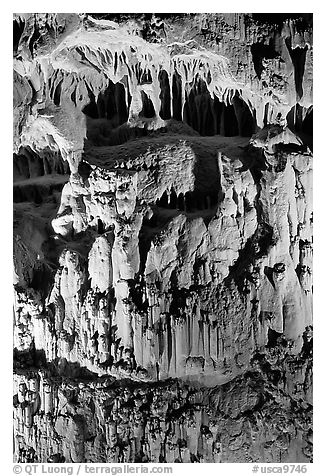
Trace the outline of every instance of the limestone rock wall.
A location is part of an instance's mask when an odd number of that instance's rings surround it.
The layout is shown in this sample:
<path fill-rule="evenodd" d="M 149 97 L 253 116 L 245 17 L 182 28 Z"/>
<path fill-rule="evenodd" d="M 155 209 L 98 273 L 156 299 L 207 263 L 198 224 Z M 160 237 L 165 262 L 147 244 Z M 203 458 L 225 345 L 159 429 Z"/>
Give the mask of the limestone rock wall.
<path fill-rule="evenodd" d="M 176 381 L 168 380 L 155 385 L 134 383 L 125 387 L 106 377 L 89 381 L 65 377 L 66 369 L 61 369 L 62 375 L 49 370 L 17 371 L 14 382 L 14 423 L 17 458 L 22 462 L 38 461 L 59 462 L 159 462 L 175 463 L 203 462 L 210 463 L 241 462 L 309 461 L 312 455 L 311 407 L 312 403 L 311 386 L 311 335 L 304 333 L 305 344 L 301 353 L 296 357 L 287 355 L 287 350 L 283 343 L 282 349 L 270 349 L 264 354 L 254 354 L 252 361 L 253 369 L 214 389 L 194 388 Z"/>
<path fill-rule="evenodd" d="M 17 461 L 139 461 L 188 462 L 305 461 L 311 459 L 312 227 L 312 25 L 310 15 L 271 16 L 245 14 L 135 15 L 20 14 L 14 16 L 14 273 L 15 457 Z"/>

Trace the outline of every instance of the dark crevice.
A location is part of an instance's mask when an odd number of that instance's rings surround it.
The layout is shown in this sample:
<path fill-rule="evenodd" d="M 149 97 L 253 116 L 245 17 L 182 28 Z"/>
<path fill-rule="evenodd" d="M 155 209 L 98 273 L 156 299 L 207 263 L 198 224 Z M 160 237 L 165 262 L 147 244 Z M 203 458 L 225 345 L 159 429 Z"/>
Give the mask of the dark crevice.
<path fill-rule="evenodd" d="M 31 184 L 18 185 L 14 185 L 13 192 L 13 199 L 14 203 L 30 202 L 39 205 L 45 202 L 51 201 L 52 203 L 59 204 L 63 187 L 65 183 L 60 181 L 59 183 L 39 184 L 35 183 Z"/>
<path fill-rule="evenodd" d="M 69 173 L 69 166 L 67 162 L 63 160 L 60 154 L 49 151 L 41 157 L 29 148 L 22 148 L 18 154 L 13 154 L 13 174 L 14 182 L 16 182 L 28 179 L 55 174 L 64 175 Z"/>
<path fill-rule="evenodd" d="M 293 20 L 295 23 L 296 29 L 303 32 L 308 29 L 312 28 L 313 20 L 313 13 L 255 13 L 251 15 L 253 20 L 257 23 L 261 25 L 277 25 L 280 29 L 284 26 L 282 25 L 289 20 Z"/>
<path fill-rule="evenodd" d="M 141 91 L 142 100 L 143 106 L 141 113 L 140 111 L 140 115 L 141 117 L 150 118 L 154 118 L 155 116 L 155 110 L 153 104 L 151 100 L 144 91 Z"/>
<path fill-rule="evenodd" d="M 256 127 L 255 120 L 247 104 L 241 99 L 238 94 L 233 98 L 232 102 L 237 120 L 238 126 L 239 135 L 243 137 L 250 137 L 255 131 Z"/>
<path fill-rule="evenodd" d="M 83 113 L 93 119 L 98 119 L 99 117 L 98 112 L 98 108 L 96 103 L 95 96 L 90 90 L 89 93 L 88 91 L 90 101 L 83 109 Z"/>
<path fill-rule="evenodd" d="M 152 83 L 152 76 L 150 71 L 148 70 L 142 70 L 139 64 L 137 63 L 135 66 L 135 71 L 137 80 L 139 85 L 150 84 Z"/>
<path fill-rule="evenodd" d="M 83 160 L 79 163 L 78 170 L 78 172 L 85 182 L 88 179 L 92 171 L 92 167 L 89 164 L 89 163 Z"/>
<path fill-rule="evenodd" d="M 97 101 L 92 91 L 88 90 L 90 102 L 83 108 L 83 112 L 87 117 L 87 138 L 95 144 L 113 145 L 125 142 L 124 138 L 118 138 L 112 137 L 112 132 L 115 136 L 120 134 L 118 128 L 126 123 L 128 119 L 131 100 L 130 94 L 126 97 L 125 86 L 121 83 L 114 83 L 110 80 L 108 87 L 98 95 Z M 122 136 L 126 131 L 122 130 L 120 135 Z M 111 141 L 113 143 L 106 144 Z"/>
<path fill-rule="evenodd" d="M 303 77 L 305 69 L 306 56 L 308 48 L 307 44 L 304 48 L 298 47 L 292 49 L 291 43 L 291 39 L 286 37 L 285 42 L 287 47 L 294 67 L 294 75 L 297 97 L 298 102 L 302 98 L 303 94 Z"/>
<path fill-rule="evenodd" d="M 105 233 L 105 228 L 103 222 L 99 217 L 97 220 L 97 230 L 99 235 L 100 233 L 100 235 L 104 233 Z"/>
<path fill-rule="evenodd" d="M 186 98 L 184 110 L 184 120 L 202 135 L 213 135 L 215 134 L 213 110 L 212 111 L 213 103 L 205 82 L 201 79 L 197 79 L 193 87 L 187 95 L 186 93 Z"/>
<path fill-rule="evenodd" d="M 198 190 L 190 191 L 177 195 L 173 189 L 168 193 L 165 191 L 160 198 L 156 200 L 155 204 L 157 209 L 161 209 L 185 211 L 187 213 L 192 213 L 204 210 L 208 210 L 217 205 L 219 201 L 219 196 L 218 191 L 208 191 L 206 192 Z M 154 213 L 151 223 L 157 222 L 157 218 Z M 157 214 L 159 214 L 159 210 L 157 210 Z"/>
<path fill-rule="evenodd" d="M 239 135 L 238 123 L 234 108 L 231 104 L 227 106 L 223 104 L 223 108 L 221 120 L 221 129 L 220 131 L 221 135 L 228 137 L 235 136 Z"/>
<path fill-rule="evenodd" d="M 291 109 L 287 115 L 286 120 L 287 118 L 287 123 L 290 129 L 294 132 L 300 132 L 302 129 L 302 108 L 299 104 L 295 104 Z"/>
<path fill-rule="evenodd" d="M 304 116 L 304 108 L 299 104 L 294 105 L 287 115 L 287 123 L 290 129 L 298 135 L 305 145 L 306 144 L 313 151 L 313 107 L 311 106 L 308 110 Z"/>
<path fill-rule="evenodd" d="M 21 19 L 14 19 L 13 24 L 13 49 L 14 53 L 16 53 L 18 48 L 20 39 L 24 31 L 25 26 L 25 22 L 20 20 Z"/>
<path fill-rule="evenodd" d="M 61 92 L 63 81 L 63 79 L 61 79 L 57 85 L 55 89 L 53 97 L 53 101 L 56 106 L 60 106 L 61 98 Z"/>
<path fill-rule="evenodd" d="M 158 77 L 159 79 L 161 92 L 160 93 L 161 108 L 160 109 L 160 116 L 163 120 L 167 120 L 171 118 L 171 100 L 170 87 L 169 78 L 167 73 L 165 70 L 161 70 Z"/>
<path fill-rule="evenodd" d="M 172 91 L 173 99 L 172 97 L 173 113 L 173 118 L 179 121 L 182 121 L 182 81 L 180 76 L 177 72 L 173 74 L 172 85 Z"/>
<path fill-rule="evenodd" d="M 149 231 L 149 229 L 158 227 L 157 226 L 156 216 L 155 218 L 154 214 L 151 218 L 145 217 L 143 219 L 142 226 L 140 230 L 138 238 L 139 244 L 139 255 L 140 259 L 139 274 L 141 275 L 144 273 L 146 264 L 147 256 L 150 249 L 152 239 L 152 235 Z"/>
<path fill-rule="evenodd" d="M 240 135 L 245 137 L 249 137 L 255 132 L 256 128 L 255 120 L 248 106 L 241 98 L 238 92 L 235 93 L 232 104 L 228 105 L 219 101 L 216 97 L 212 98 L 207 88 L 206 82 L 199 78 L 197 78 L 194 85 L 186 95 L 185 100 L 183 120 L 202 136 L 212 136 L 218 134 L 229 137 Z"/>
<path fill-rule="evenodd" d="M 302 122 L 302 132 L 311 136 L 313 135 L 313 107 L 311 107 L 306 114 L 306 115 L 303 121 Z"/>
<path fill-rule="evenodd" d="M 129 95 L 128 104 L 126 104 L 125 86 L 120 82 L 115 84 L 111 81 L 109 81 L 109 85 L 104 91 L 100 93 L 96 101 L 94 94 L 89 90 L 89 94 L 90 102 L 83 109 L 84 114 L 93 119 L 107 119 L 111 124 L 111 129 L 120 125 L 127 121 L 129 113 L 129 108 L 131 100 Z"/>
<path fill-rule="evenodd" d="M 272 59 L 276 58 L 280 56 L 275 50 L 271 43 L 272 41 L 271 39 L 269 45 L 259 42 L 255 43 L 251 45 L 251 50 L 253 61 L 255 71 L 258 78 L 261 79 L 261 76 L 264 69 L 263 64 L 263 59 Z"/>
<path fill-rule="evenodd" d="M 260 221 L 254 233 L 247 241 L 243 249 L 239 251 L 239 256 L 234 265 L 230 267 L 229 275 L 226 279 L 226 282 L 230 284 L 233 279 L 240 291 L 242 291 L 245 277 L 250 280 L 252 279 L 248 275 L 247 270 L 250 263 L 252 263 L 254 259 L 258 259 L 268 254 L 270 248 L 275 244 L 272 227 L 266 223 Z M 258 219 L 261 220 L 261 219 L 258 213 Z"/>
<path fill-rule="evenodd" d="M 268 331 L 268 341 L 266 347 L 269 348 L 277 347 L 279 343 L 279 339 L 282 338 L 282 334 L 277 332 L 272 329 L 269 328 Z"/>
<path fill-rule="evenodd" d="M 137 279 L 128 281 L 129 285 L 130 292 L 130 296 L 133 303 L 136 307 L 138 311 L 145 312 L 148 310 L 149 305 L 148 300 L 146 296 L 145 290 L 146 286 L 142 276 L 138 275 Z"/>

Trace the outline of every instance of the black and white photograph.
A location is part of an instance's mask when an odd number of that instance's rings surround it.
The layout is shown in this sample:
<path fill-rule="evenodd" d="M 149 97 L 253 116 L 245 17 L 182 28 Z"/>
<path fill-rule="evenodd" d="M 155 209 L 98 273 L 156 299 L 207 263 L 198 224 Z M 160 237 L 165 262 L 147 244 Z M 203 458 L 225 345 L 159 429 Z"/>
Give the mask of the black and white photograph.
<path fill-rule="evenodd" d="M 12 17 L 13 45 L 13 286 L 13 330 L 2 337 L 9 341 L 13 332 L 12 396 L 12 427 L 7 437 L 13 440 L 13 455 L 9 455 L 16 474 L 43 462 L 56 473 L 86 474 L 84 464 L 118 465 L 147 473 L 149 462 L 159 472 L 172 474 L 175 463 L 251 463 L 247 474 L 264 472 L 262 465 L 278 465 L 294 474 L 305 473 L 313 459 L 313 354 L 313 13 L 197 13 L 193 3 L 188 13 L 14 13 Z M 10 183 L 9 173 L 2 179 Z"/>

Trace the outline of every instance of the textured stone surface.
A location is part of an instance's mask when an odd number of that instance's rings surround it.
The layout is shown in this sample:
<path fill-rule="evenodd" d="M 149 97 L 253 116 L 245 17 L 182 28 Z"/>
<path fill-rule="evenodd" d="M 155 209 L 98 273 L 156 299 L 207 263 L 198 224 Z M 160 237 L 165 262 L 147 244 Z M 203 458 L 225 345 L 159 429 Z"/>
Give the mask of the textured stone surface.
<path fill-rule="evenodd" d="M 119 462 L 251 462 L 310 461 L 312 457 L 312 26 L 311 15 L 217 14 L 159 15 L 14 14 L 14 285 L 15 289 L 14 336 L 14 420 L 16 461 Z"/>

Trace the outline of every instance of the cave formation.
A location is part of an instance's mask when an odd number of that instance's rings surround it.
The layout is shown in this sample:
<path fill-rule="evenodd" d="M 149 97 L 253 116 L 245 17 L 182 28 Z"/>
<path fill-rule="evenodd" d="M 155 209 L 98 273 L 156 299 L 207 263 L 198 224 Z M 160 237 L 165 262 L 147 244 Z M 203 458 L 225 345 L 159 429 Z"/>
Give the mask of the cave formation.
<path fill-rule="evenodd" d="M 312 15 L 306 14 L 49 14 L 15 14 L 13 19 L 14 111 L 13 183 L 14 221 L 14 461 L 20 463 L 228 463 L 232 462 L 301 463 L 312 462 L 312 144 L 313 122 L 312 83 Z"/>

